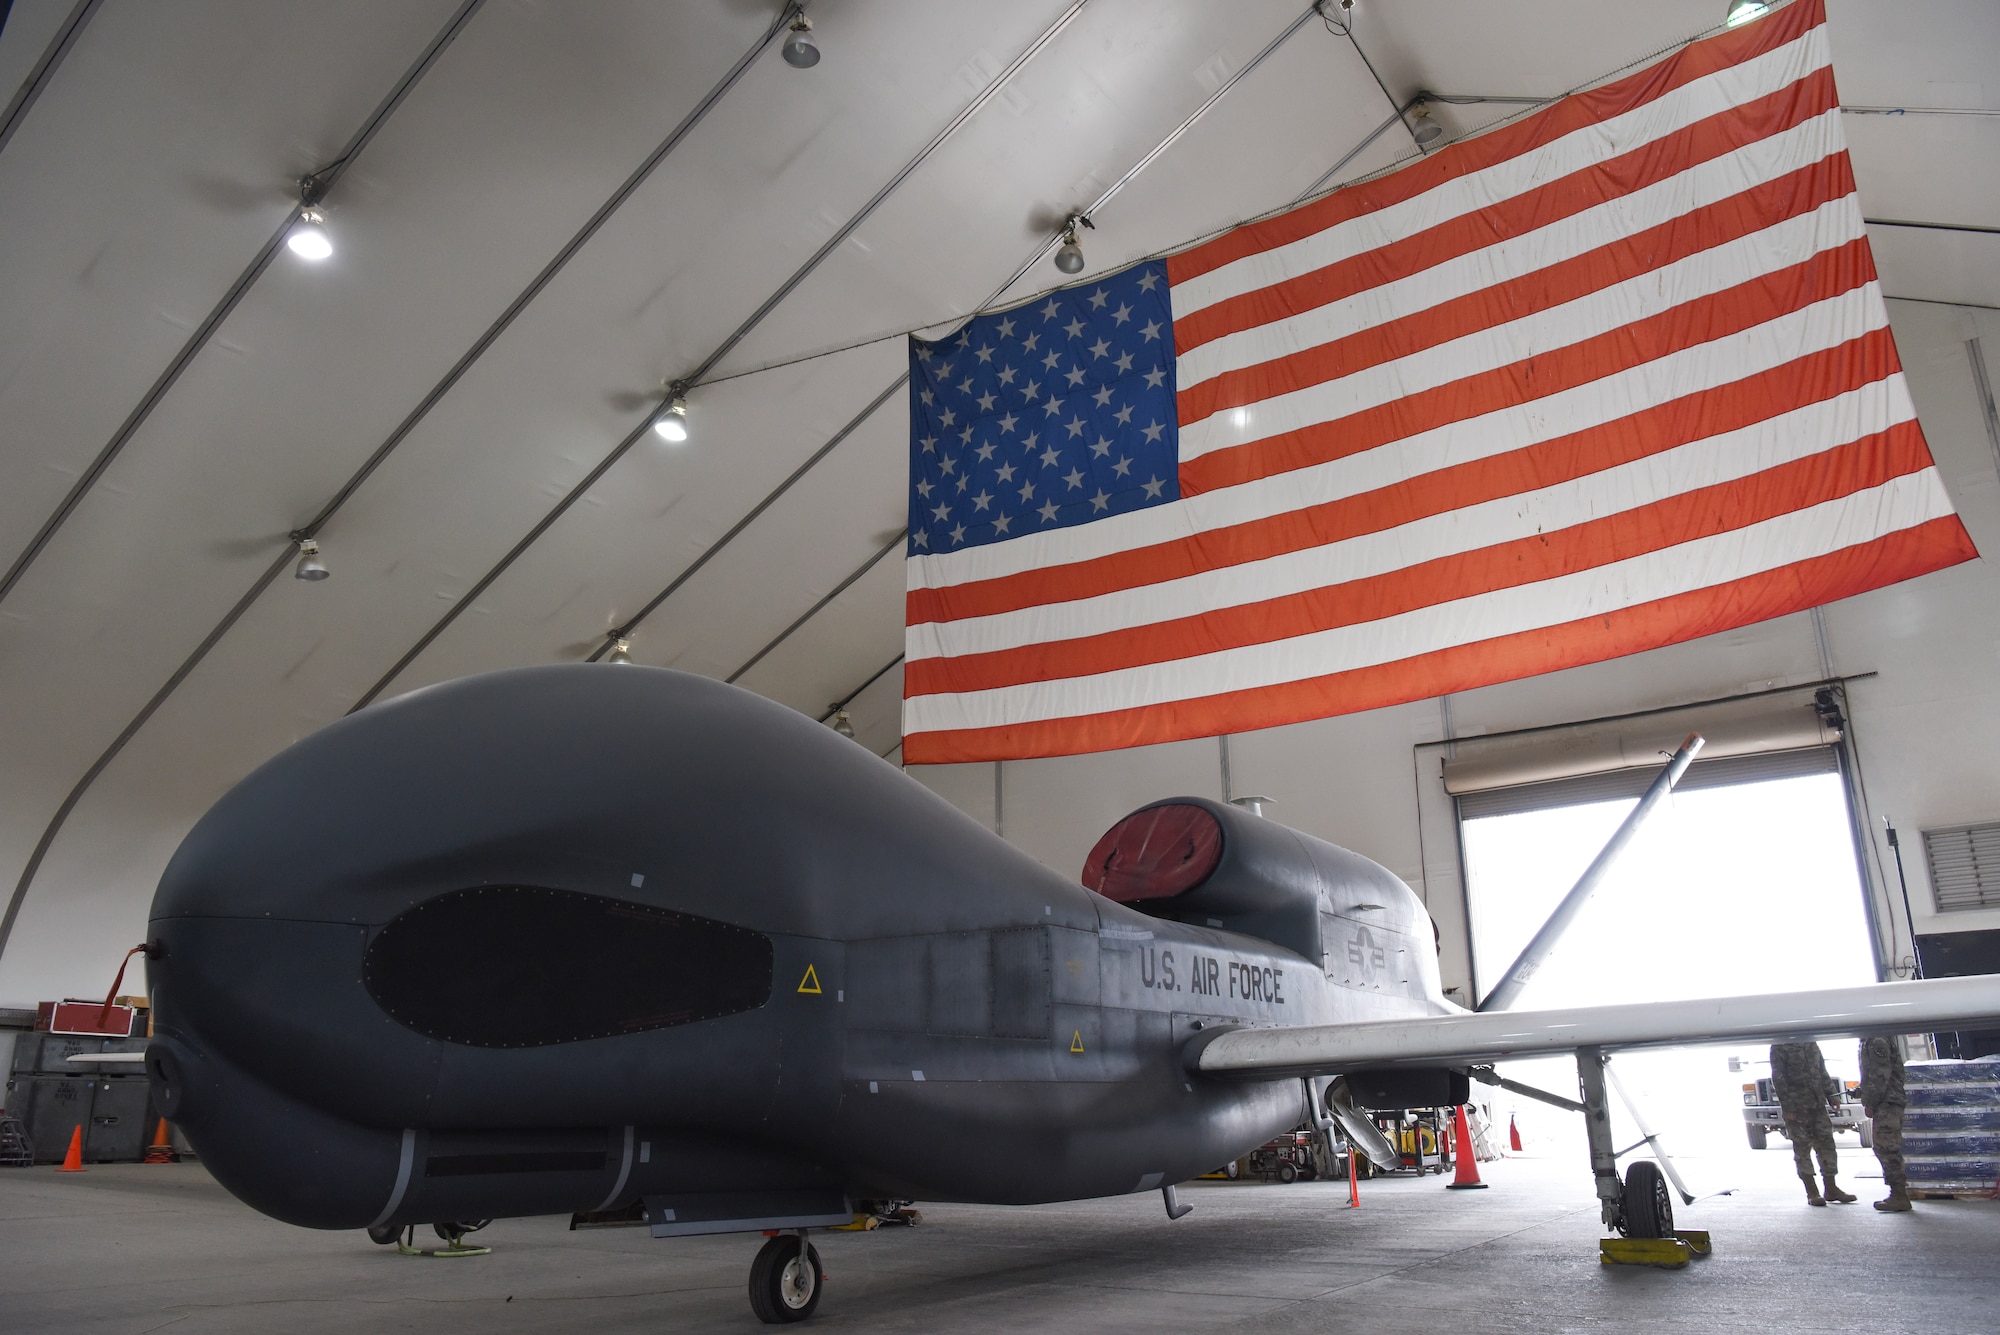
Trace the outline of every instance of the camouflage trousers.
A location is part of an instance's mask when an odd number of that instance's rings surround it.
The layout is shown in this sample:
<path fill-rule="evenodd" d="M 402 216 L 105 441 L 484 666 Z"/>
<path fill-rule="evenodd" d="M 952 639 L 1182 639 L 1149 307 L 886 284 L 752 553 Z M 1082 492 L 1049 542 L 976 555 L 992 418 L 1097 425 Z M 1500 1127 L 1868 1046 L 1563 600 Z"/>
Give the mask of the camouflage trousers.
<path fill-rule="evenodd" d="M 1885 1184 L 1892 1188 L 1902 1188 L 1907 1186 L 1905 1162 L 1903 1152 L 1903 1139 L 1905 1108 L 1904 1104 L 1885 1104 L 1876 1107 L 1872 1135 L 1874 1152 L 1882 1167 Z"/>
<path fill-rule="evenodd" d="M 1837 1174 L 1837 1154 L 1830 1118 L 1824 1105 L 1816 1105 L 1802 1117 L 1787 1110 L 1784 1119 L 1784 1131 L 1790 1141 L 1799 1177 L 1810 1180 L 1814 1177 L 1813 1154 L 1817 1151 L 1820 1174 L 1829 1179 Z"/>

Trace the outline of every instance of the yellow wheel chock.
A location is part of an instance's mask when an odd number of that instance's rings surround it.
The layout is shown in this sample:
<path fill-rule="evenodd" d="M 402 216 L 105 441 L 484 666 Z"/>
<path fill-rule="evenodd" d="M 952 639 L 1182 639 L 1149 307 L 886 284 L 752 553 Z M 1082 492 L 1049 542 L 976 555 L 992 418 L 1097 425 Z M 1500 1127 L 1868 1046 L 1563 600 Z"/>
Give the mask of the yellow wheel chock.
<path fill-rule="evenodd" d="M 1685 1230 L 1667 1238 L 1635 1238 L 1613 1237 L 1600 1239 L 1600 1260 L 1601 1264 L 1647 1265 L 1661 1268 L 1678 1269 L 1686 1267 L 1692 1258 L 1709 1256 L 1713 1251 L 1711 1235 L 1706 1230 Z"/>

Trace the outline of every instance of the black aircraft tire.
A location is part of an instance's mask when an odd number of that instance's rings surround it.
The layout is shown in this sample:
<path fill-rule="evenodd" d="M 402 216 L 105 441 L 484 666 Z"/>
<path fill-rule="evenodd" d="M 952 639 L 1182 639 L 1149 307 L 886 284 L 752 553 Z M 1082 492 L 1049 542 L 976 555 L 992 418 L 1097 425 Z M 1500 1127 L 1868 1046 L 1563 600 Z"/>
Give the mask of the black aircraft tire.
<path fill-rule="evenodd" d="M 1762 1126 L 1753 1125 L 1746 1128 L 1749 1146 L 1754 1150 L 1764 1150 L 1768 1143 L 1768 1129 Z"/>
<path fill-rule="evenodd" d="M 370 1240 L 379 1245 L 391 1245 L 397 1242 L 403 1229 L 396 1225 L 380 1225 L 369 1227 L 366 1231 Z"/>
<path fill-rule="evenodd" d="M 779 1236 L 768 1240 L 753 1262 L 748 1285 L 751 1305 L 758 1318 L 768 1324 L 784 1324 L 802 1321 L 813 1315 L 822 1294 L 820 1263 L 816 1250 L 807 1244 L 804 1249 L 804 1265 L 800 1264 L 800 1240 L 794 1236 Z"/>
<path fill-rule="evenodd" d="M 1674 1224 L 1671 1193 L 1663 1173 L 1653 1161 L 1640 1160 L 1632 1164 L 1626 1175 L 1622 1199 L 1625 1236 L 1636 1238 L 1661 1238 L 1674 1236 Z"/>

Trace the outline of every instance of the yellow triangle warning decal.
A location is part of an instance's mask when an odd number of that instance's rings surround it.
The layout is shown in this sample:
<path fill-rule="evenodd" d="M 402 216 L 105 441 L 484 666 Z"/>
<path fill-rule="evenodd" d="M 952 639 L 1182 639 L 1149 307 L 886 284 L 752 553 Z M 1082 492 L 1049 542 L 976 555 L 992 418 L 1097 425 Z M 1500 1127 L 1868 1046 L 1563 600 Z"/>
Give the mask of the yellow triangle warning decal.
<path fill-rule="evenodd" d="M 1083 1054 L 1085 1050 L 1080 1035 L 1080 1029 L 1073 1032 L 1073 1038 L 1069 1050 L 1072 1054 Z"/>
<path fill-rule="evenodd" d="M 800 994 L 821 994 L 822 990 L 813 966 L 809 963 L 798 989 Z"/>

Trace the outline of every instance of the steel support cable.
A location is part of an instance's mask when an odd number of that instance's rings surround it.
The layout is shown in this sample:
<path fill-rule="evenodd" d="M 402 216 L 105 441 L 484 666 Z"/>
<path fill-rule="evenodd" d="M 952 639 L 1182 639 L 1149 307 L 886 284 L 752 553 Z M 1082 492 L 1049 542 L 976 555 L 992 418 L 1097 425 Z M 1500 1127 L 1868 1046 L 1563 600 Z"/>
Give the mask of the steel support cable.
<path fill-rule="evenodd" d="M 1352 17 L 1336 18 L 1326 10 L 1325 0 L 1315 0 L 1314 11 L 1320 15 L 1329 30 L 1346 38 L 1390 104 L 1398 107 L 1397 117 L 1402 120 L 1404 112 L 1418 99 L 1413 99 L 1408 103 L 1400 103 L 1388 87 L 1352 32 Z M 1416 127 L 1403 120 L 1420 154 L 1426 152 L 1421 141 L 1416 139 Z"/>
<path fill-rule="evenodd" d="M 289 546 L 258 578 L 70 789 L 50 820 L 22 872 L 0 920 L 0 954 L 4 954 L 22 903 L 51 846 L 91 785 L 293 559 Z M 0 584 L 2 599 L 87 491 L 268 264 L 301 210 L 297 206 L 183 348 L 75 487 Z M 310 178 L 322 199 L 486 0 L 465 0 L 333 162 Z"/>
<path fill-rule="evenodd" d="M 1074 0 L 1035 40 L 1009 63 L 851 218 L 688 375 L 674 383 L 678 386 L 691 386 L 756 327 L 787 296 L 870 216 L 921 164 L 1001 90 L 1014 74 L 1069 24 L 1089 0 Z M 655 416 L 650 413 L 580 480 L 357 700 L 348 712 L 353 713 L 373 702 L 516 561 L 644 437 Z"/>
<path fill-rule="evenodd" d="M 186 370 L 272 262 L 304 208 L 296 203 L 204 320 L 195 329 L 85 470 L 0 580 L 0 601 L 7 597 Z M 486 0 L 465 0 L 333 162 L 305 179 L 316 198 L 322 200 Z"/>
<path fill-rule="evenodd" d="M 620 640 L 624 638 L 826 456 L 909 381 L 905 372 L 736 524 L 636 614 L 611 631 L 585 661 L 596 662 Z M 1097 211 L 1194 127 L 1228 93 L 1319 12 L 1311 6 L 1214 92 L 1082 212 L 1085 217 Z M 993 305 L 1047 254 L 1059 239 L 1051 235 L 975 309 L 975 315 Z M 830 594 L 727 680 L 734 681 L 832 600 Z M 838 593 L 881 559 L 880 552 L 839 586 Z"/>
<path fill-rule="evenodd" d="M 1174 132 L 1160 143 L 1160 148 L 1158 148 L 1140 160 L 1140 164 L 1122 176 L 1110 190 L 1106 190 L 1102 196 L 1098 196 L 1098 201 L 1083 212 L 1095 212 L 1105 204 L 1135 176 L 1138 176 L 1140 169 L 1149 164 L 1170 146 L 1193 127 L 1195 122 L 1202 117 L 1226 92 L 1235 86 L 1237 81 L 1243 78 L 1253 70 L 1264 63 L 1264 59 L 1284 44 L 1284 40 L 1302 28 L 1314 14 L 1320 14 L 1324 19 L 1324 14 L 1318 5 L 1318 1 L 1311 5 L 1293 22 L 1291 26 L 1279 34 L 1274 42 L 1256 54 L 1256 58 L 1237 72 L 1220 88 L 1210 96 L 1206 102 L 1194 110 L 1194 114 L 1174 128 Z M 1295 204 L 1318 193 L 1342 168 L 1351 162 L 1361 154 L 1363 150 L 1375 142 L 1394 124 L 1404 116 L 1404 112 L 1408 112 L 1411 106 L 1416 106 L 1416 98 L 1412 98 L 1412 100 L 1403 106 L 1399 106 L 1390 114 L 1390 118 L 1366 134 L 1360 143 L 1349 150 L 1332 166 L 1317 180 L 1303 192 L 1298 196 L 1298 200 L 1293 200 Z M 850 705 L 854 699 L 869 687 L 881 679 L 895 666 L 904 660 L 904 654 L 899 654 L 869 674 L 867 679 L 855 687 L 826 708 L 826 713 L 820 714 L 820 720 L 823 723 Z M 993 296 L 984 302 L 987 306 L 992 306 L 1008 288 L 1012 288 L 1016 282 L 1020 282 L 1020 276 L 1038 264 L 1056 242 L 1053 237 L 1049 239 L 1030 259 L 1027 264 L 1018 268 L 1012 277 L 1007 280 Z M 880 561 L 880 556 L 876 556 L 862 569 L 848 577 L 845 584 L 842 584 L 842 588 L 846 588 L 846 584 L 851 584 L 861 576 L 868 570 L 868 566 L 874 566 L 874 562 Z M 806 618 L 803 618 L 783 633 L 788 636 L 800 628 L 813 614 L 806 614 Z M 607 644 L 590 657 L 590 662 L 596 662 L 601 653 L 602 654 L 611 647 Z M 902 380 L 898 380 L 894 386 L 890 386 L 890 393 L 901 388 L 903 383 L 911 379 L 905 376 Z M 779 648 L 775 644 L 771 644 L 759 653 L 757 658 L 761 658 L 766 654 L 770 654 L 774 648 Z M 744 664 L 744 668 L 738 669 L 737 675 L 741 675 L 750 668 L 750 664 Z M 1348 36 L 1348 42 L 1354 42 L 1354 38 L 1348 34 L 1342 34 L 1342 36 Z M 1356 54 L 1360 54 L 1360 46 L 1355 46 Z M 818 458 L 824 458 L 824 452 L 818 456 L 814 456 L 818 461 Z M 833 601 L 828 598 L 820 606 Z M 1367 57 L 1362 55 L 1362 62 L 1366 63 Z M 733 674 L 729 681 L 734 681 L 735 678 Z M 1334 28 L 1334 32 L 1340 32 L 1339 28 Z M 1376 84 L 1380 84 L 1381 80 L 1376 80 Z M 894 751 L 895 747 L 890 747 L 890 751 Z M 818 612 L 818 608 L 814 608 L 814 612 Z M 784 636 L 780 636 L 780 640 L 784 640 Z M 1375 71 L 1370 68 L 1370 74 Z M 1389 91 L 1384 88 L 1384 94 Z M 785 485 L 790 487 L 790 482 Z"/>
<path fill-rule="evenodd" d="M 75 45 L 83 30 L 100 6 L 102 0 L 78 0 L 59 28 L 54 38 L 0 115 L 0 153 L 4 151 L 15 131 L 52 80 L 58 69 Z"/>

